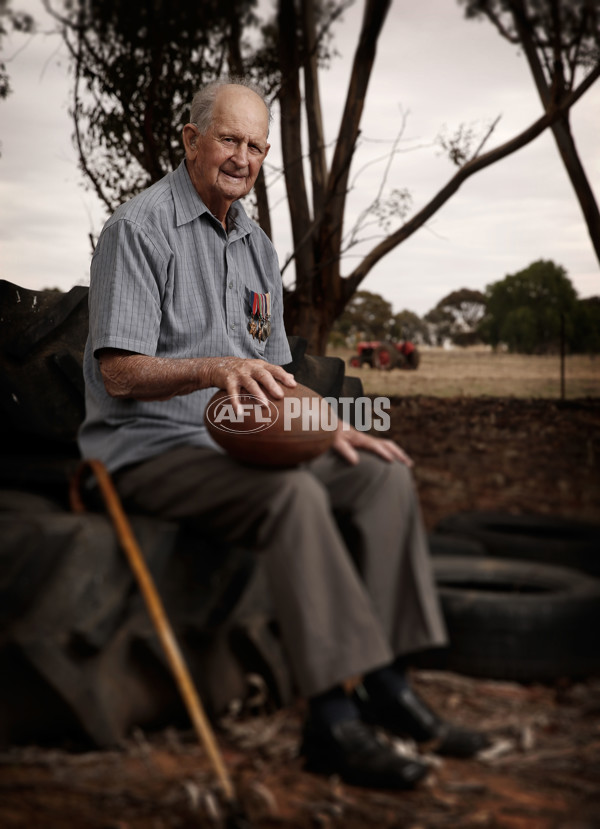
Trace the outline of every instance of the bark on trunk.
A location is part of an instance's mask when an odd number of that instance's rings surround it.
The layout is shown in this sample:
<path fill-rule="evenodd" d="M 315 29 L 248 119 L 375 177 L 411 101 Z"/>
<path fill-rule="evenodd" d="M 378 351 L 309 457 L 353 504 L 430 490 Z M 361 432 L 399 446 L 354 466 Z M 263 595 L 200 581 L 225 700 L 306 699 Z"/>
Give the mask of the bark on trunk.
<path fill-rule="evenodd" d="M 309 231 L 312 221 L 309 208 L 302 158 L 302 126 L 301 109 L 302 103 L 299 76 L 301 66 L 297 41 L 297 18 L 293 0 L 280 0 L 278 12 L 279 36 L 279 57 L 282 75 L 282 81 L 279 96 L 281 115 L 281 146 L 284 163 L 284 172 L 293 236 L 295 258 L 296 286 L 299 302 L 311 302 L 314 266 L 314 253 L 310 241 L 311 235 Z"/>
<path fill-rule="evenodd" d="M 264 170 L 261 168 L 254 187 L 257 202 L 258 220 L 259 225 L 269 238 L 272 239 L 272 230 L 268 197 L 268 193 L 265 181 Z"/>
<path fill-rule="evenodd" d="M 325 355 L 329 335 L 332 326 L 338 314 L 332 306 L 315 305 L 307 302 L 299 302 L 297 295 L 291 294 L 287 296 L 289 300 L 285 305 L 284 319 L 286 331 L 289 335 L 294 334 L 301 336 L 307 340 L 307 353 L 317 355 Z"/>
<path fill-rule="evenodd" d="M 548 83 L 535 43 L 533 33 L 533 26 L 528 16 L 525 4 L 520 0 L 514 0 L 512 11 L 513 20 L 541 101 L 546 113 L 550 112 L 567 97 L 570 91 L 565 83 L 563 70 L 560 31 L 561 24 L 558 7 L 555 7 L 554 26 L 555 37 L 552 85 Z M 568 111 L 550 126 L 562 160 L 580 205 L 597 258 L 600 263 L 600 211 L 579 155 L 570 128 Z"/>
<path fill-rule="evenodd" d="M 584 216 L 590 238 L 600 264 L 600 211 L 593 192 L 577 150 L 570 128 L 568 114 L 551 127 L 560 154 Z"/>

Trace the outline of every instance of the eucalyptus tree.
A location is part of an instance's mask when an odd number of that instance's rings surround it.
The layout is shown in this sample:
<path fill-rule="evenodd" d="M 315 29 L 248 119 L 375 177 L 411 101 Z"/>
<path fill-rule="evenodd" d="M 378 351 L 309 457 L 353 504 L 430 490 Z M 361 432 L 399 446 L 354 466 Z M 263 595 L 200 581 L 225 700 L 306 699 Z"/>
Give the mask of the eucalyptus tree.
<path fill-rule="evenodd" d="M 58 22 L 70 55 L 73 80 L 71 111 L 74 127 L 74 137 L 82 170 L 108 211 L 161 177 L 178 165 L 181 157 L 180 127 L 188 120 L 189 103 L 200 82 L 210 81 L 238 59 L 242 28 L 252 25 L 255 0 L 212 0 L 200 3 L 172 0 L 132 3 L 126 0 L 43 0 L 46 8 Z"/>
<path fill-rule="evenodd" d="M 577 294 L 564 268 L 549 260 L 538 260 L 519 272 L 507 275 L 504 279 L 488 285 L 486 289 L 486 314 L 482 327 L 488 341 L 494 346 L 504 342 L 511 351 L 525 353 L 544 353 L 558 350 L 561 336 L 561 326 L 565 326 L 567 342 L 573 338 L 577 307 Z"/>
<path fill-rule="evenodd" d="M 363 114 L 378 43 L 392 0 L 365 0 L 339 128 L 334 136 L 326 136 L 320 90 L 321 75 L 333 55 L 332 26 L 352 0 L 277 0 L 274 19 L 259 21 L 256 0 L 215 0 L 191 4 L 184 0 L 156 0 L 134 4 L 119 0 L 43 0 L 59 22 L 71 56 L 74 77 L 72 111 L 82 170 L 109 209 L 174 167 L 180 157 L 179 135 L 189 101 L 198 85 L 226 71 L 249 75 L 263 83 L 279 108 L 283 169 L 294 249 L 282 269 L 293 268 L 294 283 L 284 291 L 287 332 L 306 336 L 311 351 L 323 354 L 331 328 L 373 267 L 426 223 L 471 176 L 526 145 L 565 114 L 600 75 L 599 65 L 520 133 L 504 143 L 484 152 L 491 130 L 473 151 L 453 142 L 451 155 L 458 169 L 433 198 L 417 212 L 410 215 L 410 195 L 403 187 L 381 188 L 353 226 L 348 228 L 347 207 Z M 349 249 L 368 237 L 374 220 L 378 225 L 378 236 L 353 268 L 347 267 Z M 257 183 L 258 220 L 267 233 L 271 232 L 268 196 L 263 179 Z"/>
<path fill-rule="evenodd" d="M 317 0 L 278 0 L 277 21 L 281 83 L 278 99 L 281 111 L 282 149 L 294 243 L 295 285 L 286 298 L 286 320 L 291 331 L 306 335 L 313 350 L 323 353 L 331 327 L 373 267 L 426 223 L 458 190 L 469 177 L 515 152 L 533 140 L 568 111 L 600 75 L 600 64 L 594 64 L 583 78 L 525 129 L 502 144 L 484 151 L 493 126 L 473 150 L 455 155 L 458 170 L 419 212 L 408 215 L 410 200 L 403 189 L 394 189 L 387 200 L 381 195 L 364 211 L 363 217 L 382 212 L 384 224 L 394 217 L 396 226 L 386 230 L 354 267 L 345 273 L 345 245 L 352 234 L 344 225 L 352 163 L 354 159 L 378 41 L 391 4 L 390 0 L 365 0 L 362 21 L 352 62 L 340 126 L 334 138 L 332 159 L 328 162 L 325 149 L 327 144 L 323 123 L 318 62 L 315 58 Z M 303 157 L 309 158 L 308 170 L 298 161 Z"/>
<path fill-rule="evenodd" d="M 596 0 L 460 0 L 465 3 L 467 18 L 486 17 L 506 40 L 520 47 L 527 60 L 540 99 L 545 111 L 550 113 L 571 95 L 579 76 L 597 69 L 600 64 L 600 2 Z M 562 160 L 582 210 L 597 257 L 600 262 L 600 211 L 576 146 L 570 124 L 570 112 L 568 108 L 550 125 Z"/>

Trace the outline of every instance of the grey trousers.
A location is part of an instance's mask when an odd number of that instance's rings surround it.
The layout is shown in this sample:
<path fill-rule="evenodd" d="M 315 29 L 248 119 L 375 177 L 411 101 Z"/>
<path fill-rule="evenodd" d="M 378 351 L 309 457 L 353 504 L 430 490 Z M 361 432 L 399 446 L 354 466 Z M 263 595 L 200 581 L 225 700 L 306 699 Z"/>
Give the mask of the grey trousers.
<path fill-rule="evenodd" d="M 197 522 L 199 534 L 208 531 L 229 542 L 245 544 L 265 556 L 265 568 L 284 645 L 301 694 L 311 696 L 390 662 L 394 657 L 445 644 L 446 636 L 430 566 L 428 547 L 410 471 L 398 462 L 389 463 L 370 453 L 362 452 L 359 465 L 351 466 L 332 451 L 303 467 L 280 471 L 246 468 L 223 454 L 206 448 L 180 447 L 115 475 L 116 484 L 127 508 L 170 519 Z"/>

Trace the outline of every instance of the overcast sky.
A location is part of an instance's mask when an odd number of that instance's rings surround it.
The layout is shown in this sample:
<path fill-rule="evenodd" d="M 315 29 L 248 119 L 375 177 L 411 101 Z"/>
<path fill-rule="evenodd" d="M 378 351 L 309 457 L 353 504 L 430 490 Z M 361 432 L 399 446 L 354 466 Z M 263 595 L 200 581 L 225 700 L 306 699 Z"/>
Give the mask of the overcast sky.
<path fill-rule="evenodd" d="M 388 175 L 388 188 L 409 188 L 414 212 L 428 202 L 456 170 L 434 142 L 441 129 L 452 131 L 462 123 L 480 128 L 502 116 L 487 149 L 514 136 L 542 114 L 525 59 L 487 23 L 466 21 L 456 0 L 395 0 L 380 41 L 362 126 L 362 144 L 352 174 L 389 151 L 405 117 L 405 131 Z M 384 295 L 397 311 L 407 308 L 422 316 L 451 291 L 463 287 L 478 289 L 524 268 L 538 258 L 551 259 L 564 267 L 581 297 L 600 294 L 600 270 L 577 202 L 549 130 L 526 148 L 469 179 L 423 229 L 388 255 L 369 275 L 361 287 Z M 97 235 L 106 217 L 94 194 L 84 189 L 70 137 L 72 129 L 68 113 L 70 82 L 64 50 L 56 36 L 42 35 L 31 38 L 11 34 L 4 47 L 14 93 L 0 105 L 0 277 L 29 288 L 60 287 L 66 290 L 76 284 L 87 284 L 90 254 L 89 233 Z M 327 137 L 332 142 L 337 131 L 363 7 L 359 0 L 336 29 L 336 46 L 341 55 L 321 78 Z M 572 130 L 596 198 L 600 199 L 600 81 L 596 83 L 571 112 Z M 349 202 L 349 219 L 356 217 L 378 191 L 385 163 L 371 164 L 357 177 Z M 274 240 L 282 264 L 290 251 L 290 236 L 283 204 L 274 214 Z M 13 8 L 31 10 L 46 31 L 51 27 L 39 0 L 13 0 Z M 275 126 L 269 163 L 276 165 L 279 136 Z M 344 274 L 351 270 L 357 260 L 350 257 L 344 264 Z M 276 186 L 271 193 L 272 205 L 282 196 Z M 359 256 L 373 244 L 373 240 L 352 253 Z"/>

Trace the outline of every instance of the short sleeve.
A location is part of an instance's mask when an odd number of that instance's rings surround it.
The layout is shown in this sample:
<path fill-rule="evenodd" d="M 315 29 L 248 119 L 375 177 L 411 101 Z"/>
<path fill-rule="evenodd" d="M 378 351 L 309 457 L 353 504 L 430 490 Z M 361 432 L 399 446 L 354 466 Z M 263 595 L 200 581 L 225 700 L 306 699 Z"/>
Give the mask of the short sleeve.
<path fill-rule="evenodd" d="M 120 219 L 105 226 L 92 258 L 89 302 L 90 306 L 90 336 L 94 356 L 100 348 L 117 348 L 153 356 L 156 352 L 160 330 L 161 314 L 161 302 L 166 280 L 168 256 L 144 230 L 128 219 Z"/>

